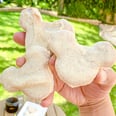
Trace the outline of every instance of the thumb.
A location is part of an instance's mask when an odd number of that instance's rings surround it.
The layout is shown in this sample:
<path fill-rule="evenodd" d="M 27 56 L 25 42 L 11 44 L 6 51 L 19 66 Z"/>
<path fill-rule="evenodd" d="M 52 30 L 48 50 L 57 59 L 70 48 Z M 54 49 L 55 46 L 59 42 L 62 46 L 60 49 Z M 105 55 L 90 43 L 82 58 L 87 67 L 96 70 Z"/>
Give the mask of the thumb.
<path fill-rule="evenodd" d="M 42 100 L 41 105 L 45 107 L 47 107 L 52 104 L 54 93 L 53 91 L 48 97 Z M 54 76 L 54 72 L 55 68 L 54 69 L 55 62 L 55 58 L 56 60 L 55 55 L 52 55 L 48 63 L 50 69 Z"/>
<path fill-rule="evenodd" d="M 52 55 L 49 61 L 49 65 L 54 65 L 55 64 L 56 56 L 54 55 Z"/>
<path fill-rule="evenodd" d="M 54 93 L 53 91 L 48 97 L 42 100 L 41 104 L 43 107 L 47 107 L 52 104 Z"/>
<path fill-rule="evenodd" d="M 101 88 L 105 89 L 106 90 L 111 90 L 111 89 L 116 83 L 116 74 L 113 70 L 112 68 L 105 68 L 101 70 L 96 77 L 95 82 L 101 86 Z"/>
<path fill-rule="evenodd" d="M 24 65 L 26 61 L 25 57 L 23 56 L 18 58 L 17 57 L 16 64 L 19 68 L 20 67 Z"/>
<path fill-rule="evenodd" d="M 54 54 L 53 57 L 52 55 L 48 63 L 50 69 L 54 77 L 56 77 L 57 74 L 55 68 L 55 62 L 56 58 Z"/>

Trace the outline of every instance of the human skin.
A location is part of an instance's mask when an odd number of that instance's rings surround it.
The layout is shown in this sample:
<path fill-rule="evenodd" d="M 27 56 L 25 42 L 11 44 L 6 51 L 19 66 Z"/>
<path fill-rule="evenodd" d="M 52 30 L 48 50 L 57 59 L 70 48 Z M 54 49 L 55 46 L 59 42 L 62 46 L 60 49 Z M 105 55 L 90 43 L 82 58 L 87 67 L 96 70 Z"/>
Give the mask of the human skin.
<path fill-rule="evenodd" d="M 54 78 L 54 80 L 55 84 L 53 93 L 49 95 L 46 99 L 43 100 L 41 104 L 44 106 L 49 106 L 52 102 L 54 94 L 55 90 L 56 91 L 66 99 L 72 103 L 78 106 L 80 111 L 80 116 L 104 116 L 102 115 L 109 116 L 115 116 L 115 114 L 112 105 L 109 95 L 109 93 L 114 85 L 115 85 L 116 81 L 116 73 L 110 68 L 104 68 L 100 69 L 99 73 L 96 76 L 92 83 L 88 85 L 74 88 L 69 87 L 69 86 L 59 79 L 59 78 L 55 69 L 55 59 L 56 59 L 54 55 L 50 58 L 49 62 L 49 66 L 53 74 Z M 21 45 L 25 45 L 25 34 L 24 32 L 14 33 L 14 41 L 20 44 Z M 19 67 L 23 65 L 25 62 L 25 58 L 23 57 L 21 57 L 17 59 L 16 63 Z"/>

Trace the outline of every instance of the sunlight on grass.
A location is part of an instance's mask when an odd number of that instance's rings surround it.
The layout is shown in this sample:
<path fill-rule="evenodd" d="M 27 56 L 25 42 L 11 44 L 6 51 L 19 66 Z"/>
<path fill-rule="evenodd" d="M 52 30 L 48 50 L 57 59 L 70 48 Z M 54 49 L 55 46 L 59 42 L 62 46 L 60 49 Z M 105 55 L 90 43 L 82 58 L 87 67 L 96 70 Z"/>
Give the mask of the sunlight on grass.
<path fill-rule="evenodd" d="M 76 37 L 79 43 L 83 45 L 90 46 L 99 41 L 103 41 L 99 35 L 99 28 L 96 26 L 91 25 L 86 23 L 78 23 L 72 22 L 71 24 L 73 25 L 76 32 Z"/>
<path fill-rule="evenodd" d="M 79 114 L 79 112 L 77 106 L 74 105 L 66 101 L 63 97 L 56 93 L 55 94 L 54 98 L 55 98 L 53 102 L 61 107 L 66 114 L 66 116 L 68 116 L 70 115 L 68 114 L 72 114 L 69 116 L 74 116 L 78 116 Z"/>
<path fill-rule="evenodd" d="M 56 93 L 55 92 L 55 96 L 54 103 L 59 104 L 66 103 L 67 102 L 66 99 L 65 99 L 61 96 Z"/>
<path fill-rule="evenodd" d="M 7 99 L 9 97 L 14 96 L 18 96 L 23 94 L 20 92 L 14 92 L 16 93 L 6 91 L 5 89 L 4 91 L 4 89 L 1 85 L 0 89 L 0 93 L 2 93 L 2 96 L 0 96 L 0 100 Z"/>

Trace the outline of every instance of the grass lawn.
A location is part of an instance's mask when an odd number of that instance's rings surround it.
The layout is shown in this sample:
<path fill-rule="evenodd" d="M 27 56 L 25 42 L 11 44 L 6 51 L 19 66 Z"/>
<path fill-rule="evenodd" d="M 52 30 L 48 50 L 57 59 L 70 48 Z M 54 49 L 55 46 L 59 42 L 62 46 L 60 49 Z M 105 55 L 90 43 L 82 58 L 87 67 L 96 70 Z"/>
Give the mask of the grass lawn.
<path fill-rule="evenodd" d="M 19 23 L 19 13 L 13 12 L 0 12 L 0 72 L 1 72 L 6 68 L 12 65 L 15 65 L 15 61 L 17 57 L 22 56 L 24 53 L 24 47 L 16 44 L 13 40 L 13 35 L 15 32 L 22 31 L 21 26 L 20 28 L 18 21 Z M 94 44 L 94 43 L 98 41 L 102 41 L 102 40 L 99 36 L 99 28 L 96 26 L 91 25 L 86 23 L 81 23 L 71 22 L 71 23 L 74 27 L 75 28 L 77 41 L 81 44 L 85 45 L 89 45 L 89 46 Z M 63 98 L 56 93 L 55 95 L 54 102 L 55 103 L 62 107 L 62 108 L 66 113 L 67 116 L 77 116 L 78 112 L 78 111 L 77 107 L 68 102 Z M 14 96 L 17 95 L 21 94 L 20 92 L 12 93 L 10 93 L 4 90 L 4 89 L 1 84 L 0 89 L 0 100 L 8 97 L 14 95 Z M 111 95 L 112 100 L 115 110 L 116 108 L 116 88 L 115 86 L 112 90 Z M 57 19 L 55 18 L 50 16 L 44 15 L 42 15 L 44 20 L 47 21 L 53 21 Z"/>

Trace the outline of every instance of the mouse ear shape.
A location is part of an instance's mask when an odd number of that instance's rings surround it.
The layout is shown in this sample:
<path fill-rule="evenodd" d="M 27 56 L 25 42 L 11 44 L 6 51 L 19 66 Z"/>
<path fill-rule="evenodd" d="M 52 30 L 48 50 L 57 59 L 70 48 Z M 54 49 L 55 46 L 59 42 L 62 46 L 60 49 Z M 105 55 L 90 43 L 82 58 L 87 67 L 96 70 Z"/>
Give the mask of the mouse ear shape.
<path fill-rule="evenodd" d="M 34 23 L 36 19 L 36 23 L 41 23 L 42 21 L 42 17 L 39 11 L 40 10 L 38 10 L 35 8 L 27 8 L 25 9 L 21 12 L 20 18 L 20 22 L 19 22 L 22 27 L 26 30 L 28 29 L 28 26 L 33 24 L 33 21 Z M 27 24 L 28 24 L 28 25 L 27 26 Z"/>

